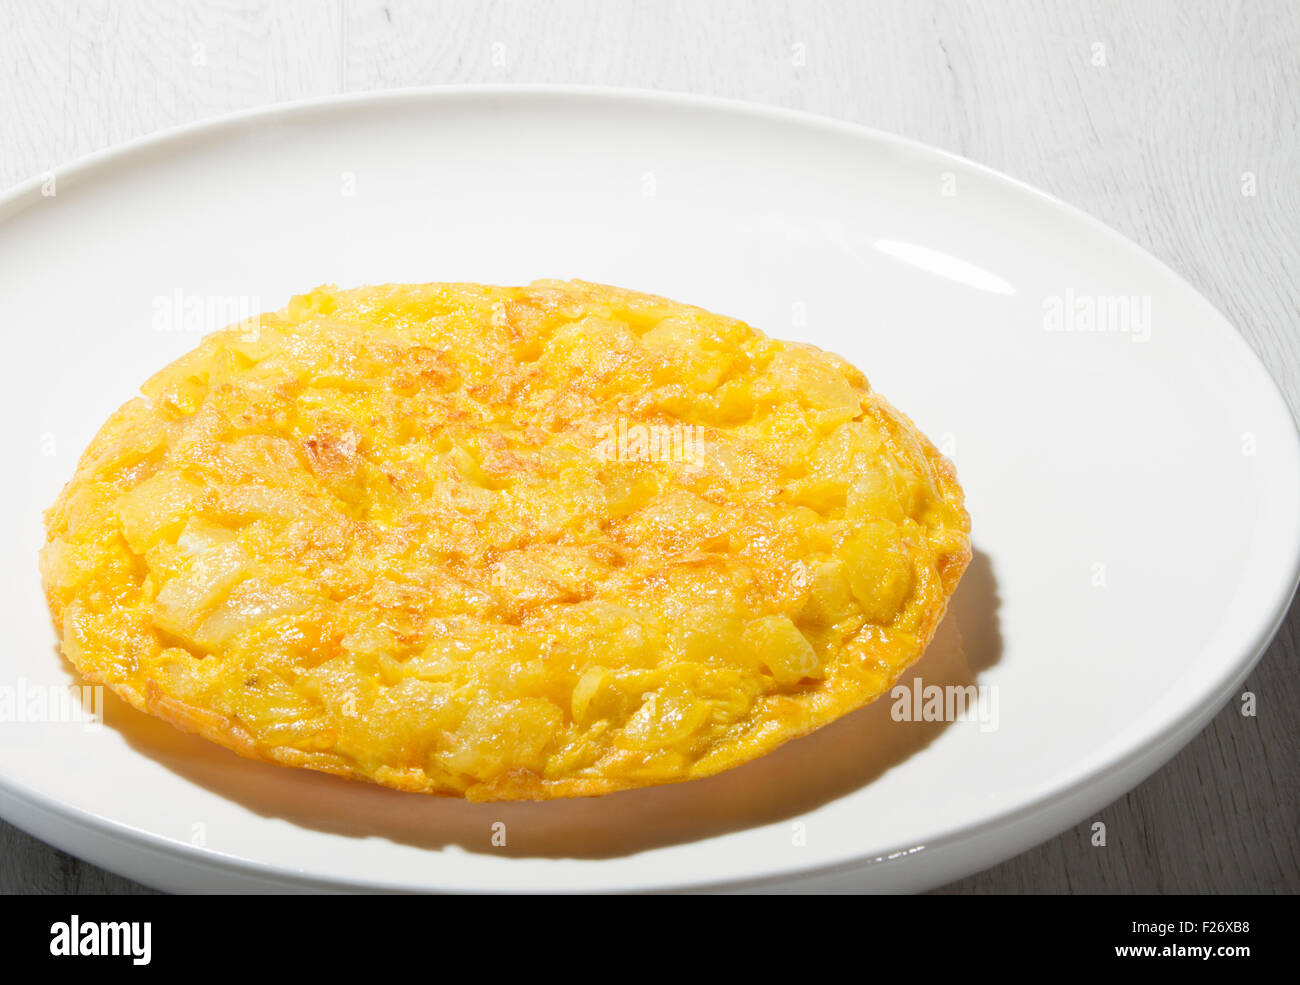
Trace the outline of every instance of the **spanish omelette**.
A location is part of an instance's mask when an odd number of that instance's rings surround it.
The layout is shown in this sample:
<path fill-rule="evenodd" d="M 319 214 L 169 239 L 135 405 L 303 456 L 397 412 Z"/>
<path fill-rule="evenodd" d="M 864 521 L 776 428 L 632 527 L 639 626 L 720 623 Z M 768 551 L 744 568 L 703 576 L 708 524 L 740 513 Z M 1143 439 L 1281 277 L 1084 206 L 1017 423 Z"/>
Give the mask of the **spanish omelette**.
<path fill-rule="evenodd" d="M 654 296 L 586 282 L 539 281 L 525 288 L 442 283 L 313 290 L 279 310 L 217 332 L 152 378 L 98 432 L 49 514 L 40 570 L 64 654 L 87 680 L 108 686 L 135 707 L 253 758 L 475 801 L 581 796 L 706 776 L 750 760 L 877 698 L 924 651 L 970 558 L 968 518 L 952 465 L 844 359 L 805 345 L 774 340 L 740 321 Z"/>

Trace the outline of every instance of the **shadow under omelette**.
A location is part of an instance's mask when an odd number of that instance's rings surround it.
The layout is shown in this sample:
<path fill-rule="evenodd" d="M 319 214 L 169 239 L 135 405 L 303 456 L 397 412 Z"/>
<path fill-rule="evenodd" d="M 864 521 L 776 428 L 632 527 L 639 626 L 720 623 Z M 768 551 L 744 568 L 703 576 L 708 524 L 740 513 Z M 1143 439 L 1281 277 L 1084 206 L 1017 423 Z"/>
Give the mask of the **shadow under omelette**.
<path fill-rule="evenodd" d="M 252 761 L 132 709 L 106 689 L 103 724 L 121 734 L 130 746 L 182 777 L 263 816 L 278 818 L 302 827 L 354 838 L 380 838 L 424 848 L 457 846 L 467 851 L 506 856 L 594 859 L 616 857 L 791 818 L 866 785 L 930 744 L 950 724 L 940 721 L 893 721 L 889 692 L 871 704 L 751 762 L 712 777 L 583 799 L 475 804 L 456 799 L 406 793 L 308 771 Z M 897 682 L 908 686 L 918 677 L 927 685 L 968 685 L 1001 658 L 997 586 L 989 557 L 977 550 L 928 651 Z M 507 845 L 493 846 L 493 825 L 506 825 Z M 177 834 L 188 832 L 195 817 L 175 819 Z M 156 807 L 161 816 L 175 808 L 160 801 Z"/>

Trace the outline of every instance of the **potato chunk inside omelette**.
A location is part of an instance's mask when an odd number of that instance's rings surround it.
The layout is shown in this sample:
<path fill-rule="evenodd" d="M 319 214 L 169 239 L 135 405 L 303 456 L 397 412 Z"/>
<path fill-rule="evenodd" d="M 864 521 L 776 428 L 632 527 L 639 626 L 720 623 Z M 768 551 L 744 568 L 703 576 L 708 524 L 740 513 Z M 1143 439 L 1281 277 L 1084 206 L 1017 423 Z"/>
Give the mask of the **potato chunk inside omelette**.
<path fill-rule="evenodd" d="M 450 283 L 313 290 L 279 311 L 217 332 L 155 376 L 101 428 L 49 515 L 40 568 L 65 655 L 87 680 L 107 685 L 136 707 L 252 757 L 425 792 L 492 801 L 589 795 L 709 775 L 751 759 L 875 699 L 923 652 L 970 557 L 967 513 L 950 463 L 846 361 L 808 346 L 772 340 L 742 322 L 649 295 L 589 283 L 540 281 L 522 289 Z"/>

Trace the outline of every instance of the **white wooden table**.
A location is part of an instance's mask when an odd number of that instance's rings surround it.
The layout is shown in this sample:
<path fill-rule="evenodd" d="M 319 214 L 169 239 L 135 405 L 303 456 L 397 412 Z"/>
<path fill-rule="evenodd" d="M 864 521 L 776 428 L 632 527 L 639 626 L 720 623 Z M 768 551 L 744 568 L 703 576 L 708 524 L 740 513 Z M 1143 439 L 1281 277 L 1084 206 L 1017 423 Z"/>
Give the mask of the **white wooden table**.
<path fill-rule="evenodd" d="M 467 82 L 568 83 L 647 87 L 729 96 L 807 110 L 914 137 L 1005 171 L 1081 207 L 1147 248 L 1192 282 L 1236 324 L 1281 384 L 1294 413 L 1300 404 L 1300 7 L 1288 0 L 1123 3 L 1086 0 L 993 3 L 926 0 L 780 2 L 585 0 L 466 2 L 403 0 L 236 0 L 105 2 L 0 0 L 0 187 L 152 130 L 266 103 L 364 89 Z M 1242 717 L 1234 702 L 1168 767 L 1088 822 L 1004 864 L 948 888 L 958 892 L 1300 891 L 1297 765 L 1300 761 L 1300 606 L 1295 608 L 1248 686 L 1258 697 L 1258 717 Z M 142 887 L 74 859 L 0 823 L 0 892 L 139 891 Z M 1091 820 L 1107 823 L 1107 847 L 1091 847 Z"/>

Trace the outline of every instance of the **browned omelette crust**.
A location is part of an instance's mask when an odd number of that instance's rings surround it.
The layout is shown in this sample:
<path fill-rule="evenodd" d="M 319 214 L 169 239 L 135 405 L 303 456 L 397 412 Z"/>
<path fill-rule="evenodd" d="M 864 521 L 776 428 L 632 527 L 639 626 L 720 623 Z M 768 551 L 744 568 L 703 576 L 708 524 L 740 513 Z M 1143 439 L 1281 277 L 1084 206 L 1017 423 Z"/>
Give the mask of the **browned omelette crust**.
<path fill-rule="evenodd" d="M 65 653 L 86 679 L 109 686 L 134 706 L 246 756 L 419 791 L 486 800 L 579 796 L 710 775 L 756 757 L 878 697 L 923 652 L 970 557 L 967 516 L 951 464 L 846 361 L 812 348 L 770 339 L 741 322 L 656 297 L 583 282 L 539 282 L 522 289 L 439 283 L 311 292 L 278 313 L 216 333 L 153 378 L 101 428 L 49 515 L 41 573 Z"/>

